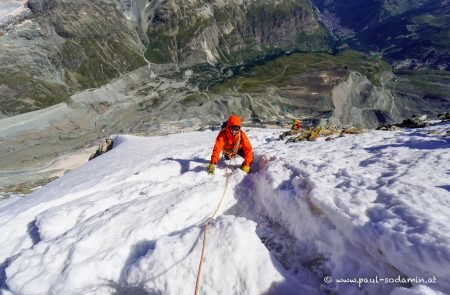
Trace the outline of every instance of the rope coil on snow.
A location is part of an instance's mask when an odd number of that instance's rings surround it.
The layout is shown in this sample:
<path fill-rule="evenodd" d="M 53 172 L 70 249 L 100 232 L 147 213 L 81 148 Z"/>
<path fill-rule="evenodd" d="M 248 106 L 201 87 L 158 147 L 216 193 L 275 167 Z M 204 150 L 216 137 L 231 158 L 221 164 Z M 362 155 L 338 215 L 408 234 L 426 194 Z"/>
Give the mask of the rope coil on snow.
<path fill-rule="evenodd" d="M 194 295 L 197 295 L 199 290 L 200 284 L 200 278 L 201 270 L 204 258 L 204 254 L 206 245 L 206 237 L 207 229 L 209 224 L 214 218 L 219 209 L 222 202 L 225 196 L 228 187 L 229 181 L 230 175 L 231 177 L 231 172 L 228 172 L 231 161 L 231 159 L 227 166 L 225 187 L 222 195 L 215 209 L 204 224 L 203 233 L 203 239 L 201 255 L 198 267 L 197 274 L 196 283 L 195 288 Z"/>

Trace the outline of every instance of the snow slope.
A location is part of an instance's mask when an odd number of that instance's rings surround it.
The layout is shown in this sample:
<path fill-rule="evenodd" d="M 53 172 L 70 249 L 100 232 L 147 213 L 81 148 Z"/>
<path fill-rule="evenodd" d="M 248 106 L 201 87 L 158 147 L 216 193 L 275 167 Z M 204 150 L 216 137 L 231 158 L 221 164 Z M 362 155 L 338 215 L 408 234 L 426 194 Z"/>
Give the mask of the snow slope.
<path fill-rule="evenodd" d="M 238 169 L 241 159 L 220 163 L 215 175 L 209 176 L 205 170 L 217 132 L 207 131 L 146 138 L 126 135 L 116 136 L 114 149 L 25 197 L 0 202 L 0 286 L 5 294 L 193 294 L 202 242 L 202 225 L 213 211 L 224 194 L 218 213 L 208 229 L 204 262 L 201 274 L 200 294 L 450 294 L 450 180 L 449 159 L 450 137 L 444 135 L 450 124 L 444 123 L 425 129 L 400 132 L 371 131 L 361 135 L 347 136 L 333 140 L 287 144 L 277 140 L 281 130 L 249 129 L 247 133 L 254 147 L 253 173 L 247 175 Z M 402 284 L 408 277 L 411 283 Z"/>

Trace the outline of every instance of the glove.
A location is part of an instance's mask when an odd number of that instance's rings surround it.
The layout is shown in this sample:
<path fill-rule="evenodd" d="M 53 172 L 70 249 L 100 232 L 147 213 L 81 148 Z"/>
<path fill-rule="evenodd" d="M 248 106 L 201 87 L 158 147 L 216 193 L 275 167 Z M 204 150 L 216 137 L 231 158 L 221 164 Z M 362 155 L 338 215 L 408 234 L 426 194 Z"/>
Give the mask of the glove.
<path fill-rule="evenodd" d="M 250 172 L 250 166 L 242 165 L 240 169 L 245 172 L 248 173 Z"/>
<path fill-rule="evenodd" d="M 211 165 L 210 163 L 207 167 L 207 170 L 208 174 L 214 174 L 216 166 L 216 165 L 211 163 Z"/>

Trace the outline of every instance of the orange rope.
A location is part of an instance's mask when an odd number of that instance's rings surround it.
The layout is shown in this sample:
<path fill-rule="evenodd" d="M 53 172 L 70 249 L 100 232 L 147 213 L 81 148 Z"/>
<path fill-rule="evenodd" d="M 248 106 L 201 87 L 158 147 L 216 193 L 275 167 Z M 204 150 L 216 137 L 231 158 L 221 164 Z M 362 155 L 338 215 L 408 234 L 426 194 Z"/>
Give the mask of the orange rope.
<path fill-rule="evenodd" d="M 200 278 L 201 270 L 204 258 L 204 254 L 206 245 L 206 235 L 208 226 L 210 222 L 211 222 L 218 211 L 223 200 L 228 187 L 229 182 L 229 178 L 232 172 L 228 173 L 229 163 L 227 167 L 226 177 L 225 188 L 223 192 L 222 196 L 216 207 L 216 208 L 213 213 L 209 216 L 207 221 L 205 222 L 203 230 L 203 239 L 201 255 L 200 260 L 198 267 L 196 282 L 195 288 L 194 295 L 197 295 L 199 290 L 200 284 Z"/>

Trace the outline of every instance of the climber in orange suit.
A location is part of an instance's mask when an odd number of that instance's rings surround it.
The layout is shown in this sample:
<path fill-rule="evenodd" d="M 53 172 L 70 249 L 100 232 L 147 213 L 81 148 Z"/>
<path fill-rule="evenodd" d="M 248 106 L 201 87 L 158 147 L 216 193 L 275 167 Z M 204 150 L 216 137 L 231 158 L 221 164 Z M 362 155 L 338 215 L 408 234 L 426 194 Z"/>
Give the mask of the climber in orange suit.
<path fill-rule="evenodd" d="M 231 115 L 228 120 L 226 126 L 218 133 L 211 157 L 210 163 L 207 168 L 208 174 L 214 174 L 216 165 L 220 157 L 220 153 L 222 152 L 226 160 L 228 160 L 238 155 L 244 158 L 244 160 L 240 169 L 247 173 L 250 171 L 250 166 L 253 160 L 253 156 L 252 147 L 246 133 L 241 128 L 241 120 L 239 116 Z"/>

